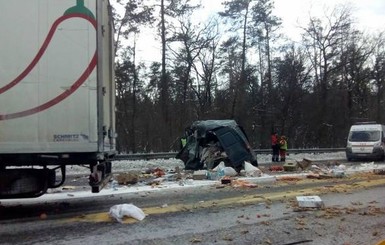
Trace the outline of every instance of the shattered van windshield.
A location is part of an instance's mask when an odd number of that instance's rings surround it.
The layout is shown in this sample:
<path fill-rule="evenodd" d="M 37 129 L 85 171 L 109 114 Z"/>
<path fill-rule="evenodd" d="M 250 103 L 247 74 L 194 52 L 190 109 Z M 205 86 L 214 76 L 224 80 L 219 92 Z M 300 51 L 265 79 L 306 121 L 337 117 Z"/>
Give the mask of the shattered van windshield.
<path fill-rule="evenodd" d="M 380 140 L 381 132 L 379 131 L 352 131 L 349 136 L 349 141 L 354 142 L 372 142 Z"/>

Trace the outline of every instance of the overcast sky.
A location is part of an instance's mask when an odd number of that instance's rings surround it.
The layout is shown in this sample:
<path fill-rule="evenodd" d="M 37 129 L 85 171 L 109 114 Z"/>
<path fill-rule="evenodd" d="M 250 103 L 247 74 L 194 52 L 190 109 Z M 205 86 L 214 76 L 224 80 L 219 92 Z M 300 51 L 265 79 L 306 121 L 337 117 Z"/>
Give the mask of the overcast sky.
<path fill-rule="evenodd" d="M 352 15 L 357 18 L 354 20 L 356 21 L 359 29 L 364 30 L 376 31 L 380 30 L 385 31 L 385 0 L 349 0 L 351 1 L 343 0 L 274 0 L 275 5 L 274 14 L 282 19 L 283 28 L 288 32 L 292 32 L 299 25 L 306 25 L 310 16 L 318 16 L 323 14 L 325 9 L 332 10 L 337 4 L 351 4 L 352 8 Z M 202 0 L 202 5 L 205 7 L 203 11 L 206 16 L 212 13 L 222 9 L 221 3 L 225 0 Z"/>
<path fill-rule="evenodd" d="M 372 32 L 385 31 L 385 0 L 302 0 L 274 0 L 275 5 L 274 12 L 275 15 L 282 19 L 282 31 L 291 39 L 298 41 L 300 32 L 298 26 L 305 26 L 309 19 L 309 16 L 321 16 L 322 14 L 331 10 L 338 4 L 351 4 L 352 8 L 352 14 L 355 19 L 358 29 L 368 32 Z M 146 57 L 154 57 L 154 53 L 159 53 L 160 57 L 160 42 L 151 42 L 147 40 L 154 40 L 154 38 L 149 38 L 149 36 L 154 31 L 141 33 L 143 42 L 138 42 L 138 55 Z M 203 8 L 199 17 L 203 22 L 211 15 L 223 10 L 222 2 L 225 0 L 194 0 L 198 2 L 201 1 Z M 117 0 L 111 0 L 112 3 Z"/>
<path fill-rule="evenodd" d="M 313 15 L 319 15 L 323 13 L 325 8 L 332 9 L 338 4 L 352 4 L 352 14 L 354 17 L 359 29 L 364 30 L 378 31 L 380 29 L 385 30 L 385 0 L 356 0 L 352 1 L 340 0 L 289 0 L 291 1 L 283 0 L 275 0 L 276 15 L 282 17 L 284 28 L 294 28 L 298 22 L 302 24 L 307 23 L 310 14 Z"/>

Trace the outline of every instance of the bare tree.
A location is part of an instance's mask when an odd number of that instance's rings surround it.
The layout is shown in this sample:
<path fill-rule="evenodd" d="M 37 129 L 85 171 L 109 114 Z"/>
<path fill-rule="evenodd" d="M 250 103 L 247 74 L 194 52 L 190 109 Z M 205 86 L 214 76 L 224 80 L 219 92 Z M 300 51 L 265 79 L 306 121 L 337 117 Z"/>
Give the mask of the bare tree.
<path fill-rule="evenodd" d="M 245 69 L 247 61 L 246 60 L 247 45 L 248 33 L 249 13 L 251 6 L 252 0 L 233 0 L 224 2 L 225 10 L 224 12 L 219 12 L 220 16 L 224 17 L 231 20 L 231 24 L 230 31 L 236 31 L 239 27 L 241 31 L 241 48 L 240 65 L 241 63 L 240 71 L 240 75 L 237 79 L 237 84 L 234 91 L 234 96 L 232 100 L 231 115 L 229 115 L 233 118 L 238 118 L 241 116 L 239 114 L 243 111 L 242 109 L 245 105 L 244 96 L 241 95 L 245 90 L 247 85 L 246 78 Z"/>
<path fill-rule="evenodd" d="M 327 113 L 327 109 L 331 95 L 329 92 L 333 78 L 332 74 L 341 67 L 337 65 L 341 49 L 345 44 L 345 37 L 348 36 L 351 31 L 352 22 L 350 9 L 347 5 L 335 7 L 330 13 L 325 13 L 324 19 L 314 17 L 310 17 L 308 25 L 304 30 L 303 38 L 303 42 L 307 50 L 307 53 L 310 58 L 311 66 L 313 71 L 314 83 L 313 89 L 315 97 L 314 102 L 317 106 L 314 108 L 319 110 L 317 110 L 314 115 L 315 117 L 312 121 L 318 133 L 314 140 L 321 141 L 328 127 L 322 126 L 332 124 L 331 119 Z"/>
<path fill-rule="evenodd" d="M 160 102 L 161 110 L 163 117 L 163 125 L 160 129 L 162 130 L 163 134 L 163 138 L 166 142 L 162 144 L 165 148 L 164 150 L 168 150 L 168 145 L 169 147 L 172 142 L 166 140 L 172 136 L 172 128 L 171 121 L 169 116 L 170 92 L 171 85 L 170 81 L 170 77 L 167 73 L 166 67 L 167 49 L 167 45 L 169 41 L 168 35 L 168 31 L 173 25 L 173 20 L 178 17 L 195 10 L 200 5 L 191 5 L 190 0 L 160 0 L 160 15 L 159 30 L 161 39 L 162 53 L 161 63 L 162 67 L 161 69 L 160 90 Z"/>
<path fill-rule="evenodd" d="M 181 18 L 179 21 L 179 27 L 175 30 L 172 40 L 180 47 L 176 50 L 173 50 L 174 57 L 174 68 L 179 71 L 178 74 L 180 76 L 175 77 L 176 88 L 180 88 L 179 91 L 176 91 L 180 98 L 177 98 L 180 103 L 181 109 L 179 117 L 187 124 L 188 120 L 196 119 L 200 118 L 199 114 L 203 107 L 204 102 L 202 96 L 205 92 L 206 86 L 201 86 L 201 79 L 205 80 L 209 85 L 212 79 L 212 64 L 211 67 L 211 72 L 206 65 L 206 67 L 197 67 L 198 62 L 202 62 L 202 58 L 212 47 L 213 43 L 218 42 L 217 38 L 218 34 L 216 22 L 209 22 L 203 25 L 198 24 L 194 25 L 188 18 Z M 195 118 L 193 115 L 187 116 L 187 114 L 191 109 L 197 107 L 195 114 Z M 205 76 L 202 72 L 206 72 L 210 77 Z M 211 62 L 216 62 L 212 60 Z"/>
<path fill-rule="evenodd" d="M 277 38 L 276 32 L 280 27 L 281 23 L 281 19 L 274 15 L 273 14 L 274 5 L 273 1 L 269 0 L 258 0 L 256 5 L 252 6 L 252 16 L 253 34 L 254 38 L 253 43 L 257 45 L 259 50 L 260 60 L 261 64 L 260 67 L 267 67 L 266 74 L 262 68 L 261 71 L 261 81 L 267 84 L 267 97 L 270 97 L 272 90 L 273 85 L 272 74 L 272 47 L 271 43 Z"/>
<path fill-rule="evenodd" d="M 375 111 L 376 119 L 379 123 L 385 120 L 383 113 L 383 109 L 385 104 L 385 51 L 385 32 L 381 32 L 375 37 L 373 45 L 374 47 L 373 53 L 374 59 L 372 73 L 372 77 L 375 88 L 376 95 L 375 104 L 376 109 Z"/>
<path fill-rule="evenodd" d="M 118 9 L 114 9 L 115 35 L 115 51 L 118 52 L 118 51 L 126 48 L 126 46 L 122 44 L 122 38 L 125 40 L 129 39 L 130 35 L 140 32 L 141 26 L 147 25 L 151 25 L 154 21 L 153 12 L 153 7 L 146 5 L 144 0 L 117 0 L 117 4 L 116 8 L 123 9 L 123 14 L 118 14 Z"/>

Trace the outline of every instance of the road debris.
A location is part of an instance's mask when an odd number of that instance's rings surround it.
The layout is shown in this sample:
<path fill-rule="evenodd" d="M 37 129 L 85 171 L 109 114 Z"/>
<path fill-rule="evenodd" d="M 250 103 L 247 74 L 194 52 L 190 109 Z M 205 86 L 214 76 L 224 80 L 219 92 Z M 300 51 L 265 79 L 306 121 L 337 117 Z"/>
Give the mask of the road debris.
<path fill-rule="evenodd" d="M 132 204 L 118 204 L 120 205 L 115 205 L 111 207 L 109 213 L 110 217 L 111 217 L 117 220 L 118 222 L 123 223 L 123 218 L 126 217 L 131 217 L 140 221 L 144 219 L 146 215 L 144 213 L 141 209 Z"/>
<path fill-rule="evenodd" d="M 274 166 L 270 166 L 269 169 L 270 171 L 275 172 L 279 172 L 284 171 L 284 170 L 283 166 L 277 165 L 272 165 Z"/>
<path fill-rule="evenodd" d="M 194 180 L 203 180 L 207 178 L 207 171 L 205 170 L 197 170 L 196 172 L 195 170 L 192 176 Z"/>
<path fill-rule="evenodd" d="M 74 190 L 77 188 L 74 186 L 62 186 L 61 189 L 64 190 Z"/>
<path fill-rule="evenodd" d="M 305 158 L 303 158 L 303 160 L 298 162 L 298 167 L 302 169 L 302 170 L 306 170 L 307 169 L 311 166 L 312 162 L 312 160 Z"/>
<path fill-rule="evenodd" d="M 374 169 L 373 172 L 374 174 L 381 175 L 385 175 L 385 169 Z"/>
<path fill-rule="evenodd" d="M 296 199 L 298 203 L 298 206 L 302 208 L 320 208 L 324 207 L 324 203 L 323 202 L 319 196 L 297 196 Z"/>
<path fill-rule="evenodd" d="M 43 220 L 47 219 L 47 214 L 45 213 L 41 213 L 39 217 L 42 221 Z"/>
<path fill-rule="evenodd" d="M 241 187 L 250 188 L 254 188 L 258 187 L 258 185 L 244 180 L 236 179 L 238 180 L 233 180 L 231 183 L 232 187 Z"/>
<path fill-rule="evenodd" d="M 120 185 L 135 184 L 138 182 L 139 178 L 139 173 L 135 171 L 129 171 L 131 172 L 121 173 L 116 176 L 117 183 L 118 182 Z"/>
<path fill-rule="evenodd" d="M 284 171 L 297 171 L 298 169 L 298 162 L 294 160 L 288 160 L 284 163 L 283 167 Z"/>
<path fill-rule="evenodd" d="M 262 171 L 257 167 L 253 166 L 251 163 L 247 162 L 244 163 L 244 167 L 245 175 L 248 177 L 260 177 L 262 175 Z"/>

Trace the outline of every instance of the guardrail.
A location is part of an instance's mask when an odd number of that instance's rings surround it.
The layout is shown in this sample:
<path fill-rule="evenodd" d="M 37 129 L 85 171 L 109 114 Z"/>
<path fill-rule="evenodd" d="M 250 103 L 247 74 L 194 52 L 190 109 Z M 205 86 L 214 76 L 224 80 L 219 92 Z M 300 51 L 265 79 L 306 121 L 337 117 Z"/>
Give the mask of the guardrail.
<path fill-rule="evenodd" d="M 157 153 L 141 153 L 125 154 L 121 154 L 115 155 L 114 160 L 141 160 L 160 159 L 164 159 L 175 158 L 177 154 L 177 152 L 161 152 Z M 307 149 L 288 149 L 287 153 L 291 154 L 308 153 L 321 153 L 336 152 L 345 151 L 345 148 L 309 148 Z M 257 154 L 271 154 L 272 150 L 270 149 L 254 149 L 253 151 Z"/>

